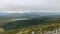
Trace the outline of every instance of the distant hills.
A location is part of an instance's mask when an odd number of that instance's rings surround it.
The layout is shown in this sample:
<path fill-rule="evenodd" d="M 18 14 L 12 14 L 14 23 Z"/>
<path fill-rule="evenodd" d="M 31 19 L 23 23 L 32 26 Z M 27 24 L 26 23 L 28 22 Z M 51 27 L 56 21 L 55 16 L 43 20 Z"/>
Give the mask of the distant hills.
<path fill-rule="evenodd" d="M 11 14 L 7 13 L 0 13 L 0 16 L 12 17 L 30 17 L 33 16 L 31 17 L 41 16 L 39 14 L 31 13 L 9 13 Z"/>
<path fill-rule="evenodd" d="M 11 17 L 35 17 L 44 16 L 55 15 L 60 15 L 59 13 L 55 13 L 43 12 L 33 12 L 29 13 L 0 13 L 0 16 L 4 16 L 8 17 L 6 16 Z"/>
<path fill-rule="evenodd" d="M 6 16 L 10 14 L 7 13 L 0 13 L 0 16 Z"/>

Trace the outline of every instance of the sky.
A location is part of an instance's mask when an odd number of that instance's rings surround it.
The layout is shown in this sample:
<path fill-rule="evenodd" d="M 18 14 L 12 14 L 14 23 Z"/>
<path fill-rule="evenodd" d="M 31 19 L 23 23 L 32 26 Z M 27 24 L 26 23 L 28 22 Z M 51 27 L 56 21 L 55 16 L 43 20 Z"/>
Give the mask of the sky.
<path fill-rule="evenodd" d="M 15 13 L 20 13 L 29 12 L 27 13 L 32 12 L 60 12 L 60 0 L 0 0 L 0 12 Z"/>

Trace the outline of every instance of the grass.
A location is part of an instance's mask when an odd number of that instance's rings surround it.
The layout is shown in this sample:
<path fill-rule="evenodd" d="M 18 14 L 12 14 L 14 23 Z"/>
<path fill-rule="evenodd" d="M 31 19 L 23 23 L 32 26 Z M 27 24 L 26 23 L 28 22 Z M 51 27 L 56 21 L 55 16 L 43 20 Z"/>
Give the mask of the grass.
<path fill-rule="evenodd" d="M 38 34 L 39 30 L 41 32 L 47 31 L 51 31 L 57 29 L 59 29 L 60 27 L 60 19 L 57 20 L 49 21 L 45 23 L 34 25 L 26 27 L 16 29 L 7 31 L 5 31 L 2 29 L 0 29 L 1 33 L 0 31 L 0 34 L 31 34 L 32 31 L 36 31 L 34 32 Z"/>

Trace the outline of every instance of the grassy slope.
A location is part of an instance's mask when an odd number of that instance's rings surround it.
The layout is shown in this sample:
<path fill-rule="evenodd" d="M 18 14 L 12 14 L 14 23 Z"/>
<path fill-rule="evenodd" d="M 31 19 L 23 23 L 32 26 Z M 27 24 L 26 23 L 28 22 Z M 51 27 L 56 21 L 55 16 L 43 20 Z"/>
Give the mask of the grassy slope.
<path fill-rule="evenodd" d="M 49 21 L 45 23 L 33 25 L 31 26 L 19 28 L 12 30 L 8 31 L 4 31 L 0 33 L 1 34 L 31 34 L 31 31 L 36 31 L 34 32 L 38 31 L 36 32 L 41 31 L 52 31 L 52 30 L 60 28 L 60 19 L 57 19 L 53 21 Z"/>

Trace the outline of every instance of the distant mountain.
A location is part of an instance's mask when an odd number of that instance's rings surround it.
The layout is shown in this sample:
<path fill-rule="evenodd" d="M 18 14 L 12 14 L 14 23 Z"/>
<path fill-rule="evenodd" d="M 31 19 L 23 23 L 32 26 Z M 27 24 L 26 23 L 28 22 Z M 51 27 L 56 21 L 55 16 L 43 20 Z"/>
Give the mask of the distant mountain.
<path fill-rule="evenodd" d="M 0 13 L 0 16 L 5 16 L 9 15 L 9 13 Z"/>
<path fill-rule="evenodd" d="M 37 14 L 41 16 L 45 16 L 56 15 L 60 15 L 60 13 L 58 12 L 32 12 L 33 14 Z"/>
<path fill-rule="evenodd" d="M 9 16 L 20 17 L 33 17 L 44 16 L 55 15 L 56 15 L 56 13 L 52 13 L 46 12 L 33 12 L 29 13 L 12 13 L 7 16 Z M 57 14 L 58 14 L 58 13 L 57 12 Z"/>
<path fill-rule="evenodd" d="M 56 13 L 44 12 L 32 12 L 30 13 L 0 13 L 0 16 L 12 17 L 36 17 L 45 16 L 56 15 L 60 15 L 60 13 Z"/>
<path fill-rule="evenodd" d="M 36 17 L 41 16 L 39 14 L 31 13 L 11 13 L 13 14 L 9 14 L 8 16 L 13 17 L 23 17 L 21 18 L 28 17 Z"/>

